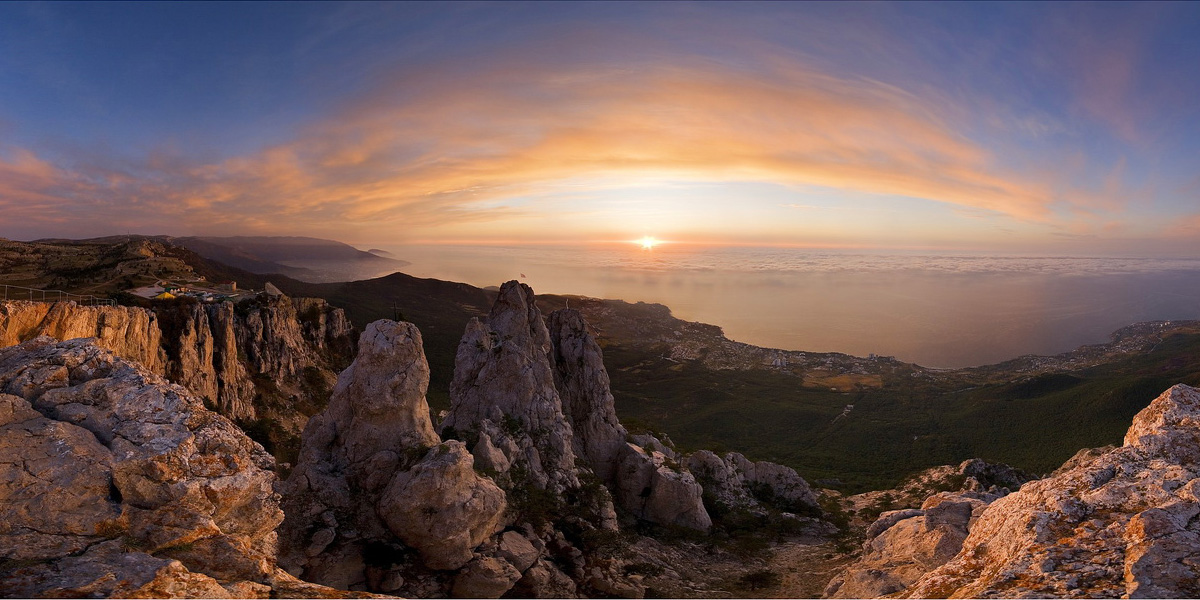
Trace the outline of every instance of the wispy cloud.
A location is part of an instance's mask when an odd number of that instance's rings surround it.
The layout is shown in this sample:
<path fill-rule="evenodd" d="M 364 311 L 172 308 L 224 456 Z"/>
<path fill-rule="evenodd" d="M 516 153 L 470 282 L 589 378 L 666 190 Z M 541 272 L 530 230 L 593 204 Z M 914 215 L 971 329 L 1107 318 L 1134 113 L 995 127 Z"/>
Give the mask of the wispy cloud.
<path fill-rule="evenodd" d="M 656 58 L 637 63 L 572 63 L 544 58 L 529 50 L 483 59 L 396 70 L 393 80 L 300 131 L 292 141 L 246 155 L 208 163 L 160 152 L 129 168 L 118 168 L 78 155 L 67 169 L 18 149 L 0 164 L 0 195 L 23 208 L 0 217 L 7 222 L 33 211 L 48 219 L 95 219 L 106 213 L 152 225 L 186 222 L 197 231 L 319 232 L 354 226 L 378 230 L 417 229 L 508 218 L 523 212 L 504 200 L 550 193 L 581 178 L 617 182 L 651 178 L 714 182 L 769 182 L 926 199 L 1032 221 L 1049 221 L 1060 202 L 1091 203 L 1085 194 L 1057 180 L 1004 169 L 987 148 L 962 133 L 963 128 L 942 115 L 961 113 L 892 85 L 868 79 L 836 76 L 774 57 L 762 57 L 751 70 L 710 61 Z M 563 213 L 587 211 L 583 205 L 560 207 Z"/>

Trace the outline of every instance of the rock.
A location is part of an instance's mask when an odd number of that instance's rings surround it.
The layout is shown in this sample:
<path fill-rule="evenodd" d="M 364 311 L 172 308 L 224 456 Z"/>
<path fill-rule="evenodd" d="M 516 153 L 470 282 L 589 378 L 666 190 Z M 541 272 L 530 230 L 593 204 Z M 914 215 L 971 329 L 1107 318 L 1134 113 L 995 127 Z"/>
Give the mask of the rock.
<path fill-rule="evenodd" d="M 974 507 L 986 505 L 985 501 L 958 493 L 942 493 L 927 500 L 922 509 L 907 509 L 883 513 L 867 530 L 862 555 L 826 588 L 826 596 L 836 598 L 867 598 L 883 596 L 904 590 L 925 574 L 952 559 L 960 550 L 968 534 Z"/>
<path fill-rule="evenodd" d="M 340 553 L 360 551 L 335 544 L 339 528 L 345 543 L 387 542 L 391 535 L 376 509 L 385 489 L 398 473 L 410 467 L 441 441 L 433 430 L 425 397 L 430 373 L 422 348 L 421 334 L 413 324 L 381 320 L 367 325 L 359 341 L 359 353 L 354 362 L 340 374 L 327 408 L 310 420 L 303 433 L 299 459 L 288 480 L 283 485 L 287 518 L 281 530 L 283 541 L 282 563 L 291 570 L 311 566 L 327 575 L 307 575 L 322 583 L 355 582 L 366 579 L 362 572 L 350 573 L 348 565 L 362 563 L 361 557 L 351 560 Z M 329 559 L 338 555 L 336 575 L 327 566 L 317 569 L 318 557 L 330 547 Z M 311 525 L 315 516 L 339 525 L 314 530 Z"/>
<path fill-rule="evenodd" d="M 119 306 L 84 306 L 71 302 L 44 303 L 40 302 L 9 301 L 0 303 L 0 346 L 10 346 L 44 335 L 59 340 L 83 338 L 96 338 L 96 345 L 111 351 L 119 357 L 139 363 L 152 372 L 160 375 L 164 373 L 164 354 L 160 347 L 161 333 L 155 314 L 149 310 Z"/>
<path fill-rule="evenodd" d="M 1087 460 L 1076 460 L 1075 466 L 1022 486 L 1021 490 L 994 501 L 978 518 L 955 558 L 923 576 L 903 592 L 908 597 L 1060 596 L 1077 595 L 1088 597 L 1193 597 L 1200 594 L 1200 575 L 1192 559 L 1200 542 L 1200 476 L 1200 391 L 1178 384 L 1161 395 L 1135 417 L 1122 446 Z"/>
<path fill-rule="evenodd" d="M 202 401 L 185 389 L 120 358 L 87 338 L 60 342 L 44 336 L 0 351 L 0 388 L 23 396 L 0 395 L 0 470 L 4 469 L 0 492 L 0 557 L 34 564 L 8 563 L 0 568 L 6 590 L 19 589 L 27 596 L 77 594 L 216 597 L 258 591 L 275 577 L 275 528 L 283 518 L 274 489 L 273 458 L 228 420 L 204 408 Z M 56 374 L 37 387 L 21 383 L 46 373 Z"/>
<path fill-rule="evenodd" d="M 3 584 L 5 597 L 114 597 L 137 598 L 220 598 L 259 597 L 235 595 L 213 578 L 203 574 L 191 572 L 180 561 L 153 557 L 143 552 L 128 552 L 119 541 L 110 541 L 95 545 L 80 556 L 70 556 L 45 566 L 18 569 L 4 577 Z"/>
<path fill-rule="evenodd" d="M 713 523 L 702 503 L 702 489 L 690 473 L 674 469 L 666 464 L 667 458 L 659 452 L 648 452 L 633 444 L 626 444 L 623 448 L 618 467 L 616 498 L 620 504 L 633 512 L 637 517 L 660 524 L 673 525 L 707 531 Z"/>
<path fill-rule="evenodd" d="M 399 474 L 388 486 L 379 504 L 379 513 L 393 533 L 407 544 L 420 552 L 425 564 L 431 569 L 448 570 L 459 569 L 471 560 L 473 550 L 487 538 L 500 530 L 502 517 L 507 505 L 504 493 L 490 479 L 477 475 L 472 468 L 473 460 L 461 442 L 450 441 L 430 451 L 423 460 L 410 470 Z"/>
<path fill-rule="evenodd" d="M 508 562 L 502 559 L 489 557 L 480 557 L 471 561 L 455 578 L 452 590 L 452 597 L 459 598 L 498 598 L 514 586 L 521 577 L 521 573 Z"/>
<path fill-rule="evenodd" d="M 739 453 L 728 453 L 722 458 L 709 451 L 703 450 L 689 455 L 685 463 L 707 492 L 712 493 L 716 500 L 729 507 L 761 511 L 761 502 L 766 502 L 783 510 L 819 514 L 819 509 L 816 497 L 806 481 L 790 468 L 770 462 L 752 462 Z"/>
<path fill-rule="evenodd" d="M 560 493 L 579 486 L 576 470 L 571 426 L 566 420 L 550 363 L 551 340 L 530 287 L 511 280 L 503 286 L 485 322 L 474 318 L 468 325 L 457 351 L 454 375 L 450 388 L 451 408 L 440 426 L 443 436 L 465 439 L 486 433 L 496 447 L 505 452 L 511 466 L 519 465 L 529 481 L 523 482 Z"/>
<path fill-rule="evenodd" d="M 254 403 L 254 386 L 245 367 L 238 359 L 237 334 L 235 328 L 236 318 L 233 305 L 230 301 L 209 305 L 205 308 L 212 339 L 212 369 L 216 377 L 217 385 L 216 410 L 231 419 L 252 420 L 258 416 Z"/>
<path fill-rule="evenodd" d="M 628 433 L 617 418 L 614 399 L 610 390 L 610 380 L 603 363 L 603 353 L 577 310 L 563 309 L 550 314 L 547 323 L 553 350 L 554 381 L 561 398 L 563 412 L 572 428 L 575 454 L 585 462 L 604 483 L 612 485 L 621 451 Z"/>
<path fill-rule="evenodd" d="M 504 559 L 514 566 L 518 572 L 523 572 L 531 567 L 539 559 L 540 552 L 523 536 L 515 531 L 506 531 L 501 537 L 497 550 L 497 556 Z"/>
<path fill-rule="evenodd" d="M 510 596 L 524 598 L 577 598 L 577 587 L 573 580 L 551 563 L 545 560 L 539 560 L 524 573 L 522 577 L 513 588 Z"/>

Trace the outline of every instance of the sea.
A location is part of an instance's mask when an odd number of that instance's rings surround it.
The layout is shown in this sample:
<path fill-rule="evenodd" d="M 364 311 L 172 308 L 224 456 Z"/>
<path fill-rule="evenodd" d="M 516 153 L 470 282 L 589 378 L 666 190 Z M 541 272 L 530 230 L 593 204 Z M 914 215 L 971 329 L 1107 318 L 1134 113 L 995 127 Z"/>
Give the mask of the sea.
<path fill-rule="evenodd" d="M 1092 257 L 1011 256 L 953 253 L 737 247 L 705 247 L 687 244 L 663 244 L 647 250 L 629 242 L 570 245 L 410 245 L 382 247 L 412 264 L 402 270 L 410 275 L 462 282 L 485 288 L 515 279 L 527 283 L 538 293 L 568 294 L 666 304 L 678 318 L 718 325 L 730 339 L 759 346 L 792 350 L 888 356 L 929 367 L 952 368 L 990 364 L 1029 354 L 1053 355 L 1084 345 L 1106 342 L 1113 331 L 1138 321 L 1200 319 L 1200 259 Z"/>

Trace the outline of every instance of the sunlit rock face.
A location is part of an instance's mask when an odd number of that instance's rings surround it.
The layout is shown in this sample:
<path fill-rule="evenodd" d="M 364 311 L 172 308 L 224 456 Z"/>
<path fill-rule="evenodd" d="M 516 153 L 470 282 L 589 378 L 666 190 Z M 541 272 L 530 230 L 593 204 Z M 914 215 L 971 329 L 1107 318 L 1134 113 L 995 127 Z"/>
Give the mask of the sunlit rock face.
<path fill-rule="evenodd" d="M 275 528 L 283 518 L 274 489 L 273 458 L 227 419 L 206 409 L 196 395 L 98 346 L 93 338 L 61 342 L 41 337 L 0 351 L 0 558 L 12 560 L 1 575 L 4 589 L 17 596 L 70 595 L 76 594 L 217 597 L 269 592 L 275 577 Z"/>
<path fill-rule="evenodd" d="M 1082 452 L 1048 478 L 1024 484 L 1020 490 L 990 502 L 983 510 L 968 498 L 970 510 L 961 547 L 948 558 L 946 548 L 964 533 L 965 499 L 947 498 L 950 510 L 934 505 L 874 527 L 863 560 L 891 564 L 868 578 L 869 564 L 852 565 L 841 589 L 833 585 L 826 593 L 843 597 L 894 594 L 912 597 L 1194 597 L 1200 594 L 1200 577 L 1192 559 L 1200 548 L 1200 390 L 1179 384 L 1163 393 L 1135 417 L 1121 447 L 1101 452 Z"/>

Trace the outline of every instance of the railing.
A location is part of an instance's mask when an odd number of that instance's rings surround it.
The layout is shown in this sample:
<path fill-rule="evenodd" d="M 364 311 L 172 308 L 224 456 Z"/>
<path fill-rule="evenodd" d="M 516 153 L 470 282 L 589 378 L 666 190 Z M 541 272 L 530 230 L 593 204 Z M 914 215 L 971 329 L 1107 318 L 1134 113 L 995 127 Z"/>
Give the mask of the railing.
<path fill-rule="evenodd" d="M 0 301 L 15 301 L 19 300 L 41 302 L 51 302 L 72 301 L 85 306 L 116 306 L 116 300 L 88 295 L 78 295 L 59 290 L 45 290 L 4 284 Z"/>

